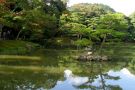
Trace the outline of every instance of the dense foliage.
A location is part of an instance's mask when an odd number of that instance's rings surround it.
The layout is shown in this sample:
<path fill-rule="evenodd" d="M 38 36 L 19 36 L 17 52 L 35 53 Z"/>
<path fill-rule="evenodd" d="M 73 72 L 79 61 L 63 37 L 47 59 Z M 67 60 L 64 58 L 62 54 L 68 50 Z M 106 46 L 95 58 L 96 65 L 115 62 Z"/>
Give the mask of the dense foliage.
<path fill-rule="evenodd" d="M 82 4 L 77 4 L 72 6 L 69 8 L 70 12 L 69 14 L 63 14 L 61 18 L 61 23 L 62 29 L 64 34 L 66 33 L 70 34 L 70 37 L 74 35 L 75 37 L 75 34 L 77 38 L 80 39 L 84 38 L 89 40 L 93 42 L 111 41 L 132 41 L 134 37 L 132 36 L 134 31 L 132 23 L 130 20 L 130 18 L 121 13 L 118 13 L 113 10 L 113 9 L 108 6 L 101 4 L 96 4 L 80 3 Z"/>
<path fill-rule="evenodd" d="M 58 0 L 53 1 L 35 0 L 6 0 L 5 2 L 0 4 L 1 5 L 0 10 L 3 12 L 0 12 L 0 22 L 3 27 L 2 28 L 1 34 L 1 38 L 6 39 L 16 39 L 20 38 L 26 40 L 38 41 L 42 41 L 43 39 L 53 37 L 57 31 L 58 29 L 59 22 L 60 16 L 66 9 L 65 5 L 62 1 Z"/>
<path fill-rule="evenodd" d="M 68 0 L 2 0 L 0 3 L 0 38 L 4 40 L 8 40 L 6 39 L 13 40 L 18 39 L 36 42 L 44 44 L 51 40 L 54 42 L 56 42 L 51 39 L 62 37 L 60 38 L 65 38 L 65 37 L 70 39 L 73 45 L 76 45 L 85 46 L 92 43 L 93 42 L 97 42 L 99 43 L 105 41 L 133 41 L 135 36 L 134 33 L 135 33 L 134 29 L 135 23 L 134 24 L 135 16 L 133 13 L 130 17 L 130 18 L 121 13 L 119 13 L 115 12 L 112 8 L 106 5 L 100 4 L 92 4 L 84 3 L 76 4 L 72 6 L 67 8 L 67 4 Z M 60 41 L 62 40 L 58 40 L 56 41 Z"/>
<path fill-rule="evenodd" d="M 77 12 L 81 12 L 85 13 L 87 17 L 94 17 L 97 16 L 95 17 L 102 15 L 102 14 L 113 13 L 115 12 L 113 9 L 106 5 L 100 4 L 93 4 L 83 3 L 79 3 L 81 4 L 76 4 L 72 6 L 68 9 L 70 9 L 70 11 Z"/>

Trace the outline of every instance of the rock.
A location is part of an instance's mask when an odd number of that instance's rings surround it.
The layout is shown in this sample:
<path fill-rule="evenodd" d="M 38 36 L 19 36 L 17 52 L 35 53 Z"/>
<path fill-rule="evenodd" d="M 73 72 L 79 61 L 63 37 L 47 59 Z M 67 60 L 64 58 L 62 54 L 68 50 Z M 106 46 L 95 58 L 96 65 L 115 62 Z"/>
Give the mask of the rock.
<path fill-rule="evenodd" d="M 91 56 L 87 56 L 87 60 L 88 60 L 92 61 L 93 59 L 93 57 Z"/>
<path fill-rule="evenodd" d="M 91 51 L 92 50 L 92 46 L 89 46 L 84 49 L 87 51 Z"/>
<path fill-rule="evenodd" d="M 78 56 L 72 56 L 73 59 L 78 59 L 80 57 Z"/>
<path fill-rule="evenodd" d="M 92 55 L 92 52 L 89 52 L 86 54 L 91 55 Z"/>
<path fill-rule="evenodd" d="M 108 61 L 110 59 L 106 56 L 95 55 L 89 54 L 91 55 L 86 54 L 85 55 L 81 55 L 75 58 L 76 59 L 80 61 Z"/>
<path fill-rule="evenodd" d="M 108 57 L 106 56 L 102 56 L 102 60 L 105 61 L 109 60 L 108 59 Z"/>
<path fill-rule="evenodd" d="M 87 60 L 87 56 L 82 56 L 78 57 L 78 59 L 83 60 Z"/>

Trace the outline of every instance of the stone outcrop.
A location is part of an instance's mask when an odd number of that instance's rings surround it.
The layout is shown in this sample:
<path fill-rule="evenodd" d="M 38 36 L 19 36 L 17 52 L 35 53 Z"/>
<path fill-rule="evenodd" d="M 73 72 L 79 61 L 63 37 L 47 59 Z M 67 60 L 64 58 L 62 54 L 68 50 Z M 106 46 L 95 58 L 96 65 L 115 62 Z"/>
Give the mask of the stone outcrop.
<path fill-rule="evenodd" d="M 95 55 L 91 53 L 90 54 L 88 53 L 86 54 L 81 55 L 79 56 L 75 56 L 74 58 L 80 61 L 108 61 L 109 59 L 109 57 L 104 55 Z"/>

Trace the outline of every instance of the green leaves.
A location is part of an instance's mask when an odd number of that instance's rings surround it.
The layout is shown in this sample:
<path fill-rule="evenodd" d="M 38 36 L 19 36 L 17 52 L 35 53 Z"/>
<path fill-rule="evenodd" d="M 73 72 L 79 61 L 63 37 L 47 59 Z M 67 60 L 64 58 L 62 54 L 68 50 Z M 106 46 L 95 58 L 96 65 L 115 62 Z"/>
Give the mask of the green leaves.
<path fill-rule="evenodd" d="M 101 15 L 109 13 L 114 13 L 115 11 L 113 9 L 106 5 L 100 4 L 93 4 L 83 3 L 79 3 L 81 4 L 76 4 L 70 7 L 69 9 L 74 12 L 84 12 L 86 15 L 86 17 L 99 17 Z"/>
<path fill-rule="evenodd" d="M 29 37 L 33 37 L 38 39 L 38 37 L 42 37 L 42 39 L 47 36 L 46 34 L 51 37 L 53 37 L 53 36 L 56 32 L 57 27 L 59 23 L 59 16 L 64 12 L 62 11 L 66 10 L 66 6 L 62 1 L 58 0 L 49 1 L 50 5 L 47 5 L 48 2 L 46 2 L 43 0 L 7 0 L 6 4 L 0 6 L 0 10 L 3 12 L 0 12 L 0 24 L 4 24 L 3 25 L 14 29 L 16 33 L 24 35 L 25 36 L 29 31 Z M 6 5 L 9 5 L 8 8 Z M 17 35 L 18 37 L 20 36 L 18 35 Z"/>
<path fill-rule="evenodd" d="M 101 16 L 102 17 L 98 20 L 100 20 L 98 25 L 97 28 L 107 29 L 111 29 L 119 31 L 126 31 L 128 28 L 128 19 L 127 21 L 126 16 L 123 16 L 125 15 L 118 13 L 114 13 L 116 14 L 108 14 Z"/>
<path fill-rule="evenodd" d="M 130 17 L 132 22 L 135 23 L 135 12 L 131 14 Z"/>
<path fill-rule="evenodd" d="M 89 40 L 85 38 L 84 38 L 80 40 L 76 40 L 74 43 L 75 45 L 80 46 L 87 46 L 92 44 L 91 40 Z"/>
<path fill-rule="evenodd" d="M 106 37 L 106 39 L 110 39 L 117 38 L 122 39 L 128 34 L 126 33 L 117 31 L 109 29 L 98 29 L 94 30 L 94 31 L 90 33 L 90 38 L 94 39 L 95 40 L 100 41 L 100 39 L 104 39 L 102 38 Z"/>

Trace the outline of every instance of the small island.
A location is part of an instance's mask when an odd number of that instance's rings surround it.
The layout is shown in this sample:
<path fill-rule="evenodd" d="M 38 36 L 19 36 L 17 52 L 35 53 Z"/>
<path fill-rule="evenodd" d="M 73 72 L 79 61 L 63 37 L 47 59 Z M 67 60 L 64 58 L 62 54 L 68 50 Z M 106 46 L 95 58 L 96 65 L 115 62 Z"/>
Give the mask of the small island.
<path fill-rule="evenodd" d="M 78 56 L 72 57 L 75 59 L 79 61 L 109 61 L 111 59 L 109 57 L 104 55 L 100 55 L 92 54 L 92 52 L 87 52 L 89 53 L 84 53 Z"/>

